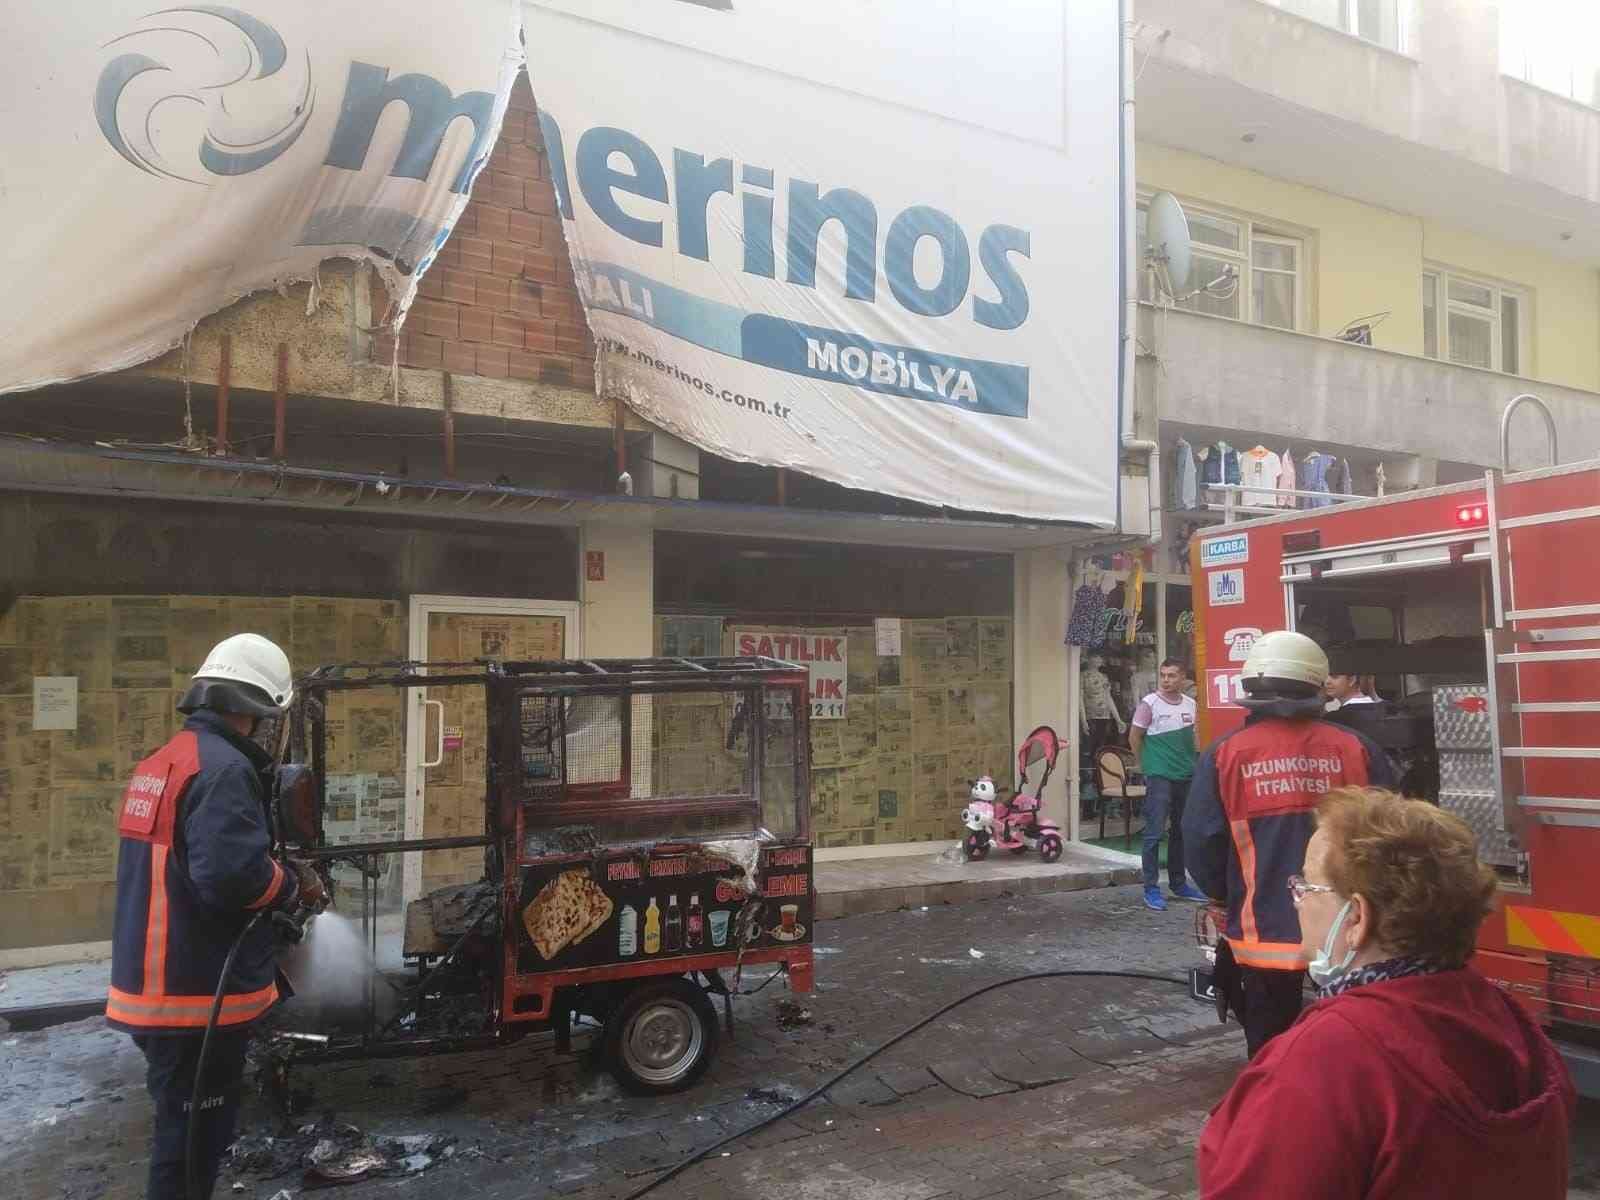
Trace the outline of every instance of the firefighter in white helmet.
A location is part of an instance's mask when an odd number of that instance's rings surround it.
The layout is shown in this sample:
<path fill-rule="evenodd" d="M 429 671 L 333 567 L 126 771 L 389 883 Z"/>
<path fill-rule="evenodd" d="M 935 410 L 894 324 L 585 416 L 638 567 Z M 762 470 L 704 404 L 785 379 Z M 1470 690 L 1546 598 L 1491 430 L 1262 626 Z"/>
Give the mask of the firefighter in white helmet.
<path fill-rule="evenodd" d="M 1332 789 L 1346 785 L 1394 787 L 1394 773 L 1381 748 L 1359 733 L 1322 720 L 1329 659 L 1316 643 L 1302 634 L 1278 630 L 1255 640 L 1242 671 L 1246 725 L 1212 745 L 1199 760 L 1183 821 L 1187 867 L 1198 887 L 1227 909 L 1224 938 L 1218 949 L 1215 982 L 1220 1001 L 1233 1010 L 1245 1029 L 1249 1054 L 1254 1055 L 1267 1040 L 1288 1028 L 1299 1014 L 1305 970 L 1299 925 L 1288 879 L 1300 870 L 1314 827 L 1314 808 Z"/>
<path fill-rule="evenodd" d="M 112 970 L 106 1013 L 108 1024 L 131 1034 L 147 1059 L 147 1084 L 156 1108 L 148 1186 L 150 1200 L 203 1199 L 187 1196 L 185 1151 L 190 1102 L 202 1037 L 230 948 L 256 912 L 320 900 L 322 885 L 312 869 L 283 865 L 272 857 L 268 775 L 274 763 L 252 738 L 261 720 L 281 717 L 294 696 L 290 663 L 282 649 L 263 636 L 247 633 L 227 638 L 212 649 L 177 707 L 187 718 L 181 731 L 135 769 L 122 803 Z M 233 1137 L 250 1026 L 283 996 L 275 966 L 273 926 L 261 921 L 242 942 L 226 987 L 208 1058 L 196 1133 L 196 1178 L 209 1195 L 222 1153 Z"/>

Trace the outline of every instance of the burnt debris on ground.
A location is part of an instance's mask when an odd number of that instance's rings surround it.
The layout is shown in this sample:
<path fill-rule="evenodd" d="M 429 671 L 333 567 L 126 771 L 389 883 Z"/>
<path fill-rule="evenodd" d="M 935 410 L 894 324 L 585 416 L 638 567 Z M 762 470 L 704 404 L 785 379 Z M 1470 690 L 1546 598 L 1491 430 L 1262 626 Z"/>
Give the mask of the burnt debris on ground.
<path fill-rule="evenodd" d="M 305 1124 L 286 1136 L 245 1135 L 234 1143 L 229 1164 L 232 1174 L 275 1179 L 298 1172 L 305 1186 L 327 1186 L 378 1177 L 402 1177 L 417 1174 L 456 1155 L 456 1138 L 448 1134 L 423 1134 L 395 1136 L 369 1135 L 356 1126 L 326 1116 L 317 1122 Z"/>
<path fill-rule="evenodd" d="M 778 1003 L 775 1016 L 778 1027 L 786 1031 L 808 1026 L 813 1023 L 813 1015 L 810 1009 L 792 1001 L 785 1000 Z"/>

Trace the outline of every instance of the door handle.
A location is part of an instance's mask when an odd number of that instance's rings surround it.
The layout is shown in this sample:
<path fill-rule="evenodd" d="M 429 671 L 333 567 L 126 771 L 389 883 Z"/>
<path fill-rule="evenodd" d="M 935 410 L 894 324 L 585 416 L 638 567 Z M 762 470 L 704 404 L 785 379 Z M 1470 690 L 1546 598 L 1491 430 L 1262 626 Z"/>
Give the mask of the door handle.
<path fill-rule="evenodd" d="M 424 759 L 420 765 L 425 769 L 433 768 L 441 765 L 444 755 L 444 702 L 425 699 L 421 701 L 424 711 L 424 731 L 426 727 L 426 709 L 431 706 L 436 707 L 438 711 L 438 724 L 433 757 Z"/>

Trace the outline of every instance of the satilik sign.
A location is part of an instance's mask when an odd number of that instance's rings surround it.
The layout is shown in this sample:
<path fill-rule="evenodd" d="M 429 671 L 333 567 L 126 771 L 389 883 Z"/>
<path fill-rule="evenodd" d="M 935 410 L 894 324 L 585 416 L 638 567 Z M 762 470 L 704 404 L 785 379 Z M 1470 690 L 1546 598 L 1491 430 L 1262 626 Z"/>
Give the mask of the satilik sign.
<path fill-rule="evenodd" d="M 771 628 L 734 629 L 735 653 L 742 657 L 768 657 L 802 664 L 808 668 L 812 719 L 843 719 L 846 715 L 848 696 L 848 644 L 846 635 L 841 631 Z"/>

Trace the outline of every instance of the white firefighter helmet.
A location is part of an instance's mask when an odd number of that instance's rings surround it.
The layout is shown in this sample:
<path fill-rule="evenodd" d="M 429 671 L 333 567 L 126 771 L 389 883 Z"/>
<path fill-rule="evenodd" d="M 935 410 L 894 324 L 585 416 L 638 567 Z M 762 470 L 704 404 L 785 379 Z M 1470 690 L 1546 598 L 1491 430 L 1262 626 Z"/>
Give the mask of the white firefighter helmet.
<path fill-rule="evenodd" d="M 1254 641 L 1241 672 L 1242 684 L 1246 691 L 1252 693 L 1278 690 L 1273 684 L 1290 684 L 1292 690 L 1311 694 L 1321 690 L 1329 673 L 1329 662 L 1326 654 L 1316 642 L 1303 634 L 1281 630 L 1265 634 Z"/>
<path fill-rule="evenodd" d="M 259 634 L 243 633 L 225 639 L 214 646 L 193 677 L 190 688 L 179 707 L 182 712 L 204 707 L 225 711 L 263 717 L 278 717 L 293 700 L 293 678 L 288 656 L 277 644 Z"/>

